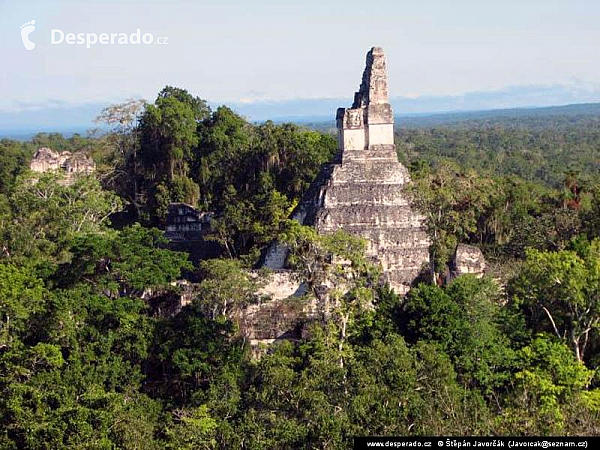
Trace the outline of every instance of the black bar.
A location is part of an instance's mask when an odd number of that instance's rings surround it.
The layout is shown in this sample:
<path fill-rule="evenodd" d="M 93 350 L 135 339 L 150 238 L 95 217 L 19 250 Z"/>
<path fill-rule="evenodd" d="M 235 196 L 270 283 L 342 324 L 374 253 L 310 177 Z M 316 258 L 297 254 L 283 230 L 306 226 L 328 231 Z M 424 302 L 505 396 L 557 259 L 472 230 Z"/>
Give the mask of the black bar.
<path fill-rule="evenodd" d="M 497 448 L 502 449 L 542 449 L 575 448 L 585 449 L 589 448 L 596 448 L 600 443 L 600 437 L 583 437 L 579 436 L 567 437 L 562 436 L 558 437 L 446 437 L 397 437 L 393 436 L 387 437 L 362 437 L 354 437 L 354 450 L 373 449 L 391 449 L 395 448 L 402 449 L 450 449 L 455 450 L 468 448 L 469 449 Z"/>

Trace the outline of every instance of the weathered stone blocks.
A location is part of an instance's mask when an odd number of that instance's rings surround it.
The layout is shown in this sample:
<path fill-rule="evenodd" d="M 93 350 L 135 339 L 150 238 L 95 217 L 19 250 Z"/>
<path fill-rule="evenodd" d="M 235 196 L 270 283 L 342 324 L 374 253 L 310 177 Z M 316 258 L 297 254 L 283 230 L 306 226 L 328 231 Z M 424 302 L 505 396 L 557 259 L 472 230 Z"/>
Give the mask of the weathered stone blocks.
<path fill-rule="evenodd" d="M 340 152 L 336 160 L 322 170 L 292 216 L 305 225 L 314 226 L 321 233 L 328 233 L 340 229 L 365 238 L 367 242 L 367 255 L 380 263 L 384 271 L 384 277 L 399 294 L 404 295 L 429 259 L 429 240 L 424 228 L 423 217 L 412 208 L 402 188 L 411 181 L 407 169 L 398 161 L 393 134 L 393 111 L 389 103 L 385 55 L 381 47 L 375 47 L 367 54 L 366 65 L 359 91 L 355 93 L 353 106 L 347 109 L 341 108 L 337 111 L 338 140 Z M 280 269 L 285 266 L 286 248 L 275 243 L 266 254 L 265 267 Z"/>

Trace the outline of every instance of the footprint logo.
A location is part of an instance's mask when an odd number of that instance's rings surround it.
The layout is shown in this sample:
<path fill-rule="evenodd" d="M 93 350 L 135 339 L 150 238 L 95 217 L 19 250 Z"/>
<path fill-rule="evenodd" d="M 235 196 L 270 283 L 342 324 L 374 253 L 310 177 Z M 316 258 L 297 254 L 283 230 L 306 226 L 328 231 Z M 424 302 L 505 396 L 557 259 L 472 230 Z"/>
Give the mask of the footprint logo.
<path fill-rule="evenodd" d="M 29 40 L 29 36 L 35 29 L 35 20 L 31 20 L 31 21 L 26 23 L 21 26 L 21 35 L 24 47 L 28 50 L 31 50 L 35 48 L 35 44 Z"/>

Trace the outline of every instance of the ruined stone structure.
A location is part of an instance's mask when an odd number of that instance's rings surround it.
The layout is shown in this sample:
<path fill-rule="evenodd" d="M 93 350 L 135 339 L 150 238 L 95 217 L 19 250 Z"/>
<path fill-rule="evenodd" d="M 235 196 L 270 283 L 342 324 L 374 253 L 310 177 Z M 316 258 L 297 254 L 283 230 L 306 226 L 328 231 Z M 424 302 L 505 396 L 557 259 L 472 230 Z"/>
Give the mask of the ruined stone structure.
<path fill-rule="evenodd" d="M 213 214 L 206 212 L 202 212 L 190 205 L 183 203 L 171 203 L 168 207 L 166 222 L 165 237 L 172 242 L 187 241 L 197 241 L 202 240 L 203 236 L 210 230 L 210 221 Z"/>
<path fill-rule="evenodd" d="M 165 236 L 168 240 L 170 249 L 176 251 L 186 252 L 191 262 L 195 264 L 202 260 L 214 258 L 218 257 L 223 251 L 220 244 L 215 240 L 207 239 L 207 235 L 210 233 L 212 220 L 215 215 L 211 212 L 204 212 L 186 203 L 171 203 L 168 207 L 166 219 Z"/>
<path fill-rule="evenodd" d="M 62 165 L 61 168 L 70 174 L 71 173 L 84 174 L 88 175 L 94 172 L 96 168 L 94 161 L 86 155 L 80 152 L 76 152 L 66 159 Z"/>
<path fill-rule="evenodd" d="M 61 152 L 55 152 L 45 146 L 38 149 L 30 163 L 30 168 L 32 171 L 42 173 L 54 170 L 63 171 L 66 176 L 62 184 L 71 184 L 76 176 L 80 174 L 88 175 L 94 172 L 96 168 L 94 161 L 86 155 L 80 152 L 72 153 L 67 151 Z"/>
<path fill-rule="evenodd" d="M 62 165 L 71 154 L 70 152 L 57 153 L 46 147 L 42 147 L 38 149 L 30 163 L 30 169 L 35 172 L 43 173 L 52 170 L 56 170 L 60 169 Z"/>
<path fill-rule="evenodd" d="M 486 264 L 484 256 L 481 250 L 477 247 L 465 244 L 459 244 L 456 249 L 452 262 L 452 277 L 457 277 L 466 274 L 473 274 L 479 277 L 483 276 L 486 268 Z"/>
<path fill-rule="evenodd" d="M 151 314 L 161 317 L 172 317 L 178 314 L 183 308 L 191 303 L 196 293 L 194 284 L 186 280 L 178 280 L 170 283 L 170 288 L 165 288 L 157 290 L 146 288 L 142 294 L 142 299 L 146 301 L 150 309 Z"/>
<path fill-rule="evenodd" d="M 251 272 L 251 278 L 265 282 L 259 288 L 256 293 L 257 302 L 247 306 L 240 316 L 238 321 L 240 328 L 254 349 L 262 344 L 269 344 L 282 339 L 295 340 L 304 337 L 307 325 L 318 316 L 318 308 L 316 304 L 316 299 L 308 298 L 308 287 L 299 281 L 293 272 L 288 270 L 272 271 L 267 277 L 256 271 Z"/>
<path fill-rule="evenodd" d="M 398 161 L 394 140 L 394 122 L 392 109 L 388 99 L 388 88 L 385 57 L 382 48 L 374 47 L 367 54 L 366 65 L 359 91 L 355 93 L 352 108 L 338 108 L 337 117 L 339 152 L 335 160 L 322 170 L 293 214 L 293 218 L 305 225 L 314 226 L 321 233 L 328 233 L 340 229 L 365 238 L 368 244 L 367 255 L 382 265 L 385 279 L 398 294 L 404 295 L 429 258 L 429 240 L 424 227 L 422 216 L 412 209 L 402 187 L 410 181 L 407 169 Z M 273 244 L 265 255 L 264 266 L 273 269 L 284 269 L 288 250 L 282 244 Z"/>
<path fill-rule="evenodd" d="M 340 108 L 337 112 L 339 152 L 331 163 L 324 166 L 291 216 L 304 225 L 314 226 L 320 233 L 330 233 L 340 229 L 365 238 L 368 244 L 367 255 L 382 266 L 385 279 L 398 294 L 404 295 L 429 260 L 429 241 L 422 216 L 412 208 L 402 188 L 411 181 L 407 170 L 398 160 L 394 143 L 393 114 L 389 101 L 385 58 L 381 48 L 375 47 L 368 52 L 361 85 L 350 108 Z M 263 346 L 282 339 L 296 340 L 306 337 L 311 322 L 327 320 L 326 290 L 331 286 L 320 286 L 324 293 L 319 300 L 310 294 L 308 288 L 293 271 L 286 269 L 287 247 L 275 242 L 267 251 L 260 265 L 271 270 L 250 272 L 251 277 L 258 281 L 255 301 L 236 314 L 234 318 L 258 356 Z M 170 205 L 166 233 L 171 241 L 171 246 L 189 244 L 195 249 L 204 251 L 207 244 L 197 240 L 210 225 L 210 216 L 205 216 L 190 205 L 178 203 Z M 460 244 L 457 249 L 447 279 L 467 273 L 482 274 L 485 267 L 484 257 L 478 248 Z M 157 314 L 174 315 L 191 299 L 190 286 L 183 286 L 180 291 L 154 294 L 150 302 Z"/>

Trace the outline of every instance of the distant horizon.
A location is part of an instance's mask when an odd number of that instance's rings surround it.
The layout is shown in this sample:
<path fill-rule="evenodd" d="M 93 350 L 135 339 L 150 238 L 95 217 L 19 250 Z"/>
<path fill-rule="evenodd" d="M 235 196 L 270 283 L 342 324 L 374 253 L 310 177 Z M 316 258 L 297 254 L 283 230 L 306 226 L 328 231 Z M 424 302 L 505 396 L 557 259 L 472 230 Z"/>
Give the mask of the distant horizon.
<path fill-rule="evenodd" d="M 0 2 L 0 60 L 11 62 L 0 67 L 0 110 L 8 114 L 37 107 L 114 103 L 133 97 L 151 100 L 165 84 L 182 87 L 203 98 L 237 107 L 241 112 L 268 103 L 344 99 L 345 106 L 358 86 L 367 51 L 374 46 L 383 46 L 387 59 L 390 96 L 414 101 L 434 98 L 462 98 L 471 93 L 509 92 L 518 97 L 514 87 L 558 87 L 578 91 L 576 101 L 600 101 L 600 26 L 600 3 L 596 0 L 427 0 L 374 0 L 367 3 L 355 0 L 306 0 L 302 3 L 271 0 L 222 0 L 218 2 L 179 0 L 145 0 L 142 15 L 139 0 L 93 0 L 82 2 L 71 0 Z M 86 45 L 87 35 L 97 37 L 110 34 L 109 42 Z M 540 98 L 526 105 L 546 105 L 566 102 Z M 263 120 L 268 114 L 254 110 L 250 120 Z M 474 107 L 509 107 L 505 100 L 497 104 L 486 104 Z M 123 43 L 113 42 L 116 34 L 130 37 Z M 459 109 L 473 108 L 468 102 Z M 423 109 L 439 110 L 433 105 Z M 525 105 L 518 100 L 513 106 Z M 306 115 L 304 110 L 293 114 Z"/>
<path fill-rule="evenodd" d="M 333 121 L 337 108 L 349 106 L 360 83 L 366 54 L 372 46 L 381 46 L 385 51 L 391 103 L 397 116 L 541 107 L 600 102 L 600 26 L 600 0 L 426 0 L 373 0 L 367 4 L 357 0 L 306 0 L 302 3 L 271 0 L 194 0 L 146 0 L 141 15 L 139 0 L 53 0 L 32 0 L 18 3 L 0 2 L 0 61 L 11 62 L 0 66 L 0 136 L 40 130 L 79 130 L 97 127 L 93 122 L 104 107 L 138 97 L 152 103 L 164 85 L 179 87 L 209 102 L 211 106 L 227 105 L 250 121 Z"/>
<path fill-rule="evenodd" d="M 468 109 L 437 111 L 429 111 L 406 113 L 395 113 L 396 125 L 402 125 L 397 122 L 403 118 L 408 119 L 422 120 L 438 118 L 443 121 L 457 115 L 456 121 L 472 120 L 472 116 L 482 115 L 488 117 L 507 117 L 503 114 L 512 113 L 523 113 L 550 110 L 559 114 L 570 108 L 597 107 L 600 115 L 600 101 L 596 102 L 585 102 L 538 106 L 534 105 L 528 106 L 518 106 L 498 108 Z M 20 128 L 4 129 L 0 120 L 0 139 L 10 139 L 24 141 L 28 140 L 39 133 L 58 133 L 69 137 L 75 134 L 85 135 L 94 130 L 98 130 L 101 134 L 109 129 L 93 123 L 57 126 L 33 126 Z M 325 115 L 302 115 L 286 117 L 281 116 L 263 120 L 251 121 L 255 123 L 261 123 L 270 120 L 276 123 L 292 122 L 301 125 L 322 125 L 330 122 L 333 127 L 336 118 Z M 87 105 L 93 108 L 101 105 Z M 231 106 L 226 104 L 221 106 Z"/>

